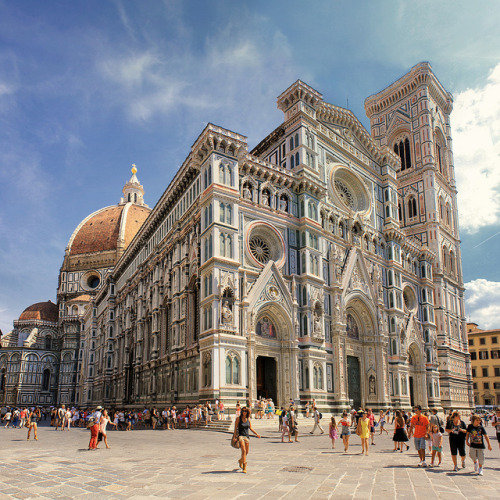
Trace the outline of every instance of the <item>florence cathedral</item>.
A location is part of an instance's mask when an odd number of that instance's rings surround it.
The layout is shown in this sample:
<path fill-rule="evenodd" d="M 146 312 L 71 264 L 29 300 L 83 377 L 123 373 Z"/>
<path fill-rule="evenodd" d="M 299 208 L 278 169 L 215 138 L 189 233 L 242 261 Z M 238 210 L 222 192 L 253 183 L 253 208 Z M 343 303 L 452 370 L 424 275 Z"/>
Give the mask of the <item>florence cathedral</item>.
<path fill-rule="evenodd" d="M 416 404 L 434 408 L 469 408 L 474 404 L 466 332 L 456 190 L 450 127 L 452 97 L 437 79 L 428 63 L 419 63 L 393 84 L 366 99 L 365 110 L 371 125 L 371 135 L 350 110 L 324 102 L 322 94 L 298 79 L 276 99 L 284 121 L 249 152 L 246 136 L 209 123 L 195 141 L 184 162 L 152 210 L 146 205 L 135 165 L 118 204 L 98 210 L 82 220 L 69 239 L 58 280 L 57 303 L 43 302 L 28 307 L 2 339 L 0 354 L 0 396 L 3 404 L 72 404 L 85 407 L 99 403 L 114 407 L 181 406 L 222 398 L 230 408 L 238 401 L 272 398 L 277 405 L 285 405 L 291 398 L 301 405 L 314 398 L 321 411 L 336 413 L 349 407 L 406 408 Z"/>

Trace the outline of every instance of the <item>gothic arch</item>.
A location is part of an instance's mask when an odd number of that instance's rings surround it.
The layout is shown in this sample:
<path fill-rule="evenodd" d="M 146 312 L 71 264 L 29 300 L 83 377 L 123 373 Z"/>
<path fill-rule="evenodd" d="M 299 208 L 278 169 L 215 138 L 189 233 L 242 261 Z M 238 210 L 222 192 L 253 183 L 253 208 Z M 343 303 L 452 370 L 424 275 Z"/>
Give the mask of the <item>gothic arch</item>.
<path fill-rule="evenodd" d="M 359 340 L 362 341 L 365 335 L 373 334 L 376 330 L 376 317 L 377 317 L 375 309 L 372 303 L 364 293 L 360 291 L 357 291 L 346 296 L 345 300 L 346 308 L 346 318 L 349 313 L 355 319 L 359 330 Z"/>

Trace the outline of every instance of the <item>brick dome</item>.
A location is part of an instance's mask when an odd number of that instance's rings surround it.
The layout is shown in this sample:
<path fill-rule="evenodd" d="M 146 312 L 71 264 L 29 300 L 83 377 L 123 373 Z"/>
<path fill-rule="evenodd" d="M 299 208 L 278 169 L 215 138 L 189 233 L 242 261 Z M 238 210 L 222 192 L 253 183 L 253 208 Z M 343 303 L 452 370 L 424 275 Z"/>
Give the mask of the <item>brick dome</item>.
<path fill-rule="evenodd" d="M 50 301 L 44 302 L 36 303 L 30 306 L 23 311 L 19 317 L 19 321 L 34 320 L 38 320 L 54 322 L 58 322 L 58 309 L 57 305 Z"/>
<path fill-rule="evenodd" d="M 70 239 L 67 249 L 67 255 L 76 255 L 115 250 L 119 247 L 125 249 L 131 241 L 148 216 L 151 211 L 149 207 L 129 203 L 107 207 L 95 212 L 82 221 L 76 229 Z"/>

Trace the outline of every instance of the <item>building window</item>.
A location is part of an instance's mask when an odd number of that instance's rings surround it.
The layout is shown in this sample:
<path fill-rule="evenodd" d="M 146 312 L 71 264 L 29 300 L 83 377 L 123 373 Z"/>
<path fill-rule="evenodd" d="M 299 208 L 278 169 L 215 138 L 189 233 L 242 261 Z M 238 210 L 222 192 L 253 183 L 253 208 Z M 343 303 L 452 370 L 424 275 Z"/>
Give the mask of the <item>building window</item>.
<path fill-rule="evenodd" d="M 468 341 L 468 345 L 471 346 L 475 345 L 474 344 L 474 340 L 473 339 L 469 339 Z"/>
<path fill-rule="evenodd" d="M 485 389 L 489 389 L 489 382 L 484 382 L 483 384 L 483 388 Z"/>
<path fill-rule="evenodd" d="M 477 390 L 477 386 L 478 388 L 477 384 L 478 383 L 473 383 L 473 389 Z"/>
<path fill-rule="evenodd" d="M 202 382 L 204 387 L 207 387 L 211 385 L 211 381 L 212 363 L 211 357 L 209 354 L 205 354 L 203 358 L 202 373 Z"/>
<path fill-rule="evenodd" d="M 239 359 L 237 355 L 233 353 L 226 355 L 226 384 L 235 385 L 240 385 L 240 363 Z"/>
<path fill-rule="evenodd" d="M 485 345 L 486 343 L 486 339 L 484 338 L 480 338 L 479 341 L 480 345 Z"/>
<path fill-rule="evenodd" d="M 479 354 L 479 359 L 481 360 L 485 360 L 489 359 L 488 352 L 489 351 L 480 351 Z"/>
<path fill-rule="evenodd" d="M 402 140 L 394 145 L 394 152 L 400 157 L 401 165 L 401 171 L 411 168 L 411 164 L 410 145 L 409 140 L 407 137 L 404 141 Z"/>
<path fill-rule="evenodd" d="M 484 377 L 488 377 L 488 368 L 482 368 L 482 376 Z"/>
<path fill-rule="evenodd" d="M 477 355 L 475 351 L 472 351 L 470 352 L 471 360 L 475 360 L 477 359 Z"/>
<path fill-rule="evenodd" d="M 417 215 L 417 207 L 416 198 L 413 196 L 409 198 L 408 203 L 408 217 L 411 219 L 416 217 Z"/>
<path fill-rule="evenodd" d="M 314 389 L 322 390 L 323 388 L 323 371 L 321 366 L 319 365 L 315 365 L 313 369 L 313 385 Z"/>
<path fill-rule="evenodd" d="M 473 368 L 471 370 L 472 377 L 475 378 L 476 376 L 476 370 L 477 369 Z"/>
<path fill-rule="evenodd" d="M 49 369 L 45 369 L 43 373 L 42 382 L 42 391 L 49 391 L 50 389 L 50 371 Z"/>
<path fill-rule="evenodd" d="M 494 369 L 495 377 L 500 377 L 500 367 L 495 367 Z"/>

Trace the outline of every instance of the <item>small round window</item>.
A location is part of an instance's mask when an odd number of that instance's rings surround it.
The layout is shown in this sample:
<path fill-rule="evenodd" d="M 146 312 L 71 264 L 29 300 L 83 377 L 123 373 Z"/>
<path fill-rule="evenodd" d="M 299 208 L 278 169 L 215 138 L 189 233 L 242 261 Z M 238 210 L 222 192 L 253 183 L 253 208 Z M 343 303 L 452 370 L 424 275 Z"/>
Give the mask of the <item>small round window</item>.
<path fill-rule="evenodd" d="M 99 277 L 94 275 L 95 276 L 90 276 L 87 281 L 87 286 L 92 289 L 94 289 L 98 287 L 100 283 L 100 281 Z"/>
<path fill-rule="evenodd" d="M 82 276 L 81 281 L 81 286 L 85 289 L 90 291 L 95 290 L 98 288 L 101 282 L 101 278 L 99 274 L 95 271 L 90 271 Z"/>

